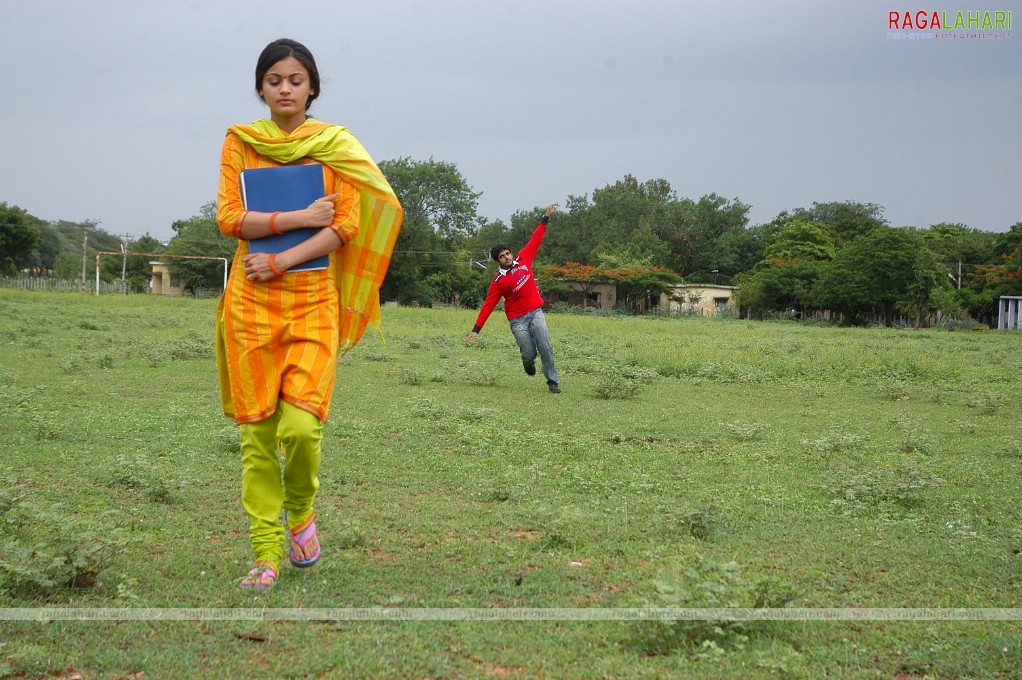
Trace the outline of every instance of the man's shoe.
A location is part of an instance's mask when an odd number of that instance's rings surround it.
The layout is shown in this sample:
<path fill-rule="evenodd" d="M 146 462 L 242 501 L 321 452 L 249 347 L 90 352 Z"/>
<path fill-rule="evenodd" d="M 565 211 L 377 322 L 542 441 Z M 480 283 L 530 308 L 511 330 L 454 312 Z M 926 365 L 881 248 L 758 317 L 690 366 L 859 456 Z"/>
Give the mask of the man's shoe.
<path fill-rule="evenodd" d="M 561 388 L 560 390 L 558 383 L 551 383 L 548 385 L 550 393 L 554 393 L 557 394 L 561 392 Z"/>
<path fill-rule="evenodd" d="M 536 370 L 535 361 L 523 360 L 523 364 L 526 375 L 533 376 L 536 374 Z"/>

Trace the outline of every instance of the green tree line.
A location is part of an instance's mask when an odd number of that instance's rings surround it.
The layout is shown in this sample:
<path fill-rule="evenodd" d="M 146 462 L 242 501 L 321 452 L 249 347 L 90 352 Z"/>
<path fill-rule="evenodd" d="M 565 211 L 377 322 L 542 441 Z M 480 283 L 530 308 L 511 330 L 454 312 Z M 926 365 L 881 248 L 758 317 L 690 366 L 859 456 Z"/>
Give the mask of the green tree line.
<path fill-rule="evenodd" d="M 675 282 L 732 284 L 743 314 L 754 318 L 778 314 L 831 318 L 847 323 L 891 322 L 899 316 L 920 324 L 937 311 L 947 318 L 990 320 L 1000 295 L 1022 295 L 1022 221 L 1001 232 L 986 232 L 955 223 L 940 223 L 924 228 L 889 225 L 881 206 L 848 201 L 819 203 L 783 212 L 766 224 L 749 225 L 749 204 L 712 193 L 698 198 L 680 197 L 665 179 L 640 180 L 630 175 L 585 195 L 568 197 L 550 228 L 535 264 L 547 289 L 564 289 L 567 278 L 584 271 L 589 281 L 614 281 L 626 291 L 618 300 L 637 309 L 637 297 L 666 288 Z M 478 214 L 478 193 L 453 163 L 435 160 L 418 161 L 405 157 L 379 163 L 401 200 L 406 216 L 380 297 L 407 305 L 458 300 L 467 307 L 479 305 L 494 269 L 487 252 L 494 243 L 523 246 L 543 213 L 543 205 L 519 209 L 508 220 L 489 220 Z M 47 222 L 0 202 L 0 266 L 6 274 L 28 271 L 75 279 L 82 275 L 82 243 L 86 243 L 85 276 L 95 276 L 95 250 L 120 250 L 231 257 L 237 242 L 221 234 L 215 222 L 215 203 L 209 202 L 194 215 L 171 224 L 175 234 L 166 248 L 148 234 L 133 240 L 107 233 L 95 223 Z M 223 266 L 214 261 L 170 260 L 172 271 L 189 290 L 220 286 Z M 127 278 L 135 290 L 143 290 L 150 276 L 148 260 L 127 257 Z M 126 261 L 109 257 L 101 261 L 101 279 L 119 280 Z"/>
<path fill-rule="evenodd" d="M 0 276 L 45 276 L 68 280 L 95 280 L 96 252 L 142 252 L 159 253 L 165 249 L 159 240 L 147 233 L 141 237 L 113 234 L 101 228 L 96 221 L 89 220 L 78 222 L 63 220 L 53 222 L 43 220 L 16 206 L 0 201 Z M 124 280 L 131 289 L 139 292 L 145 290 L 152 273 L 149 261 L 138 258 L 106 256 L 100 260 L 101 280 L 108 282 Z"/>

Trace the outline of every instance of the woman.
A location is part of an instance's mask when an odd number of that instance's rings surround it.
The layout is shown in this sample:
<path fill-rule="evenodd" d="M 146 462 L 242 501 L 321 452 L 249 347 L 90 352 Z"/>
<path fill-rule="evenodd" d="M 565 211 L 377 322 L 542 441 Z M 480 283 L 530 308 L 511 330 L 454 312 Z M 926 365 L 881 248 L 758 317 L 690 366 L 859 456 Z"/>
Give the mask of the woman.
<path fill-rule="evenodd" d="M 282 38 L 269 44 L 257 59 L 255 89 L 270 111 L 269 119 L 229 128 L 222 152 L 217 218 L 222 233 L 240 239 L 218 314 L 217 356 L 224 413 L 240 425 L 242 462 L 242 502 L 250 521 L 250 538 L 256 564 L 241 581 L 242 589 L 262 591 L 276 584 L 283 559 L 285 532 L 279 521 L 283 510 L 290 543 L 289 560 L 295 567 L 311 567 L 321 556 L 313 505 L 317 491 L 323 426 L 328 414 L 338 353 L 356 345 L 368 324 L 379 325 L 379 291 L 403 216 L 397 197 L 369 155 L 347 129 L 310 119 L 307 111 L 320 92 L 320 77 L 313 56 L 304 45 Z M 321 163 L 327 195 L 301 210 L 268 213 L 245 210 L 239 181 L 243 170 L 301 163 Z M 250 240 L 309 226 L 319 228 L 311 238 L 276 254 L 248 252 Z M 288 272 L 293 267 L 324 254 L 330 256 L 328 269 Z"/>

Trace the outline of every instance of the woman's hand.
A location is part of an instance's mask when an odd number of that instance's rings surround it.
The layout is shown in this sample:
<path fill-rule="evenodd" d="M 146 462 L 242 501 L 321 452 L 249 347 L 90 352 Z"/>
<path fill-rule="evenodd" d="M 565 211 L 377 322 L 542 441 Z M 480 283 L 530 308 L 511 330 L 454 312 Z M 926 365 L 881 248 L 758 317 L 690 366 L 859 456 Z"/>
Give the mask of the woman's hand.
<path fill-rule="evenodd" d="M 334 219 L 335 211 L 335 207 L 334 200 L 338 194 L 334 193 L 316 200 L 305 209 L 305 219 L 303 219 L 303 226 L 316 227 L 326 227 L 331 225 Z"/>
<path fill-rule="evenodd" d="M 266 253 L 251 253 L 242 258 L 245 265 L 245 273 L 246 279 L 260 282 L 264 282 L 275 278 L 277 275 L 270 266 L 270 256 Z M 282 271 L 280 262 L 275 258 L 274 264 L 280 272 Z"/>

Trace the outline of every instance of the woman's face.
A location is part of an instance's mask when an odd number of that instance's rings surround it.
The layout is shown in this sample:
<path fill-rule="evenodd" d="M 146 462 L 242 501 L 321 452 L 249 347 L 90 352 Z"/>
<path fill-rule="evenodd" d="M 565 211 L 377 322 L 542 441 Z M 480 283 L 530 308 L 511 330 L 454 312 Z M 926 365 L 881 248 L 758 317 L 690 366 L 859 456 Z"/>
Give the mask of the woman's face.
<path fill-rule="evenodd" d="M 296 58 L 289 56 L 275 63 L 265 74 L 259 93 L 270 109 L 272 120 L 283 128 L 283 123 L 304 121 L 306 114 L 306 105 L 312 93 L 310 78 L 307 70 Z"/>

